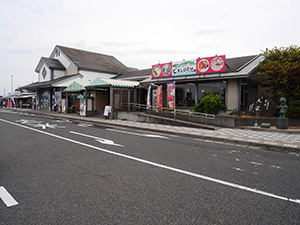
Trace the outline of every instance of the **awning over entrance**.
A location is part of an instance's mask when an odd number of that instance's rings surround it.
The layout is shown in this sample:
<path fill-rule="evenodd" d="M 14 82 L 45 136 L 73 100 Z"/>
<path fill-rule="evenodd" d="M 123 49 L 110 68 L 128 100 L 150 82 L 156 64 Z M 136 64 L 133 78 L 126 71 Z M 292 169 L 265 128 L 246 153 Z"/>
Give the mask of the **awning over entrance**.
<path fill-rule="evenodd" d="M 139 85 L 139 82 L 129 81 L 122 80 L 108 79 L 101 78 L 97 78 L 91 82 L 87 87 L 100 86 L 106 87 L 110 86 L 115 87 L 122 87 L 133 88 Z"/>
<path fill-rule="evenodd" d="M 64 88 L 64 92 L 76 92 L 80 91 L 85 90 L 85 87 L 77 82 L 75 80 L 73 83 L 69 85 L 65 90 Z"/>
<path fill-rule="evenodd" d="M 85 96 L 80 94 L 80 95 L 77 96 L 77 99 L 85 99 Z"/>

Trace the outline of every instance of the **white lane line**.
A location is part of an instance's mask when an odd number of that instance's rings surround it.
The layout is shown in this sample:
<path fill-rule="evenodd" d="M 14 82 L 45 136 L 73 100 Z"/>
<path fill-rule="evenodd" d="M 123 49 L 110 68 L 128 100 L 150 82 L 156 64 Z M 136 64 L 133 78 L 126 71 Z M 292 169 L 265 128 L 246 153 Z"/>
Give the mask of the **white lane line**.
<path fill-rule="evenodd" d="M 168 166 L 153 162 L 138 158 L 123 154 L 115 152 L 101 148 L 74 140 L 43 131 L 12 122 L 6 120 L 0 119 L 0 121 L 7 123 L 27 129 L 44 134 L 50 136 L 70 142 L 87 147 L 101 151 L 107 153 L 132 160 L 150 165 L 168 170 L 198 178 L 209 181 L 227 186 L 246 191 L 266 196 L 295 203 L 300 204 L 300 199 L 291 199 L 287 197 L 277 195 L 260 190 L 241 185 L 225 181 L 210 177 L 183 170 Z"/>
<path fill-rule="evenodd" d="M 274 165 L 271 165 L 271 168 L 282 169 L 284 169 L 282 167 Z"/>
<path fill-rule="evenodd" d="M 70 133 L 86 137 L 94 139 L 99 142 L 103 144 L 110 145 L 118 146 L 120 147 L 124 147 L 124 145 L 122 145 L 114 143 L 114 141 L 102 138 L 89 135 L 81 133 L 76 132 L 74 131 L 70 131 Z"/>
<path fill-rule="evenodd" d="M 116 132 L 128 134 L 137 136 L 150 137 L 156 138 L 171 139 L 169 138 L 164 136 L 152 134 L 147 134 L 137 133 L 131 132 L 120 130 L 113 129 L 107 128 L 106 129 L 106 130 Z"/>
<path fill-rule="evenodd" d="M 250 163 L 254 165 L 258 165 L 261 166 L 263 164 L 261 163 L 251 161 Z"/>
<path fill-rule="evenodd" d="M 93 125 L 91 124 L 83 123 L 79 123 L 78 126 L 86 128 L 87 127 L 93 127 Z"/>
<path fill-rule="evenodd" d="M 19 204 L 10 194 L 2 185 L 0 188 L 0 197 L 2 200 L 6 205 L 8 207 L 14 206 Z"/>
<path fill-rule="evenodd" d="M 240 168 L 232 168 L 235 170 L 243 172 L 244 170 Z"/>

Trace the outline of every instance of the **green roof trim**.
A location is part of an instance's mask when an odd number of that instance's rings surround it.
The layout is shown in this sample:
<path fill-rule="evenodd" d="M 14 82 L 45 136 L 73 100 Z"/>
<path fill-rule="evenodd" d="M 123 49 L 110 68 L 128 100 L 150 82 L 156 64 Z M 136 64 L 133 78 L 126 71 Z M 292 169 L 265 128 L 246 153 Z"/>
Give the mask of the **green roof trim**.
<path fill-rule="evenodd" d="M 97 78 L 94 80 L 89 84 L 86 86 L 98 86 L 109 85 L 111 84 L 107 82 L 100 78 Z"/>
<path fill-rule="evenodd" d="M 77 99 L 85 99 L 85 96 L 81 94 L 77 96 Z"/>
<path fill-rule="evenodd" d="M 85 87 L 84 86 L 80 84 L 75 81 L 73 83 L 69 85 L 65 90 L 64 88 L 64 92 L 75 92 L 85 90 Z"/>
<path fill-rule="evenodd" d="M 87 87 L 96 86 L 106 86 L 119 87 L 123 87 L 132 88 L 138 85 L 140 83 L 138 82 L 128 81 L 112 79 L 103 79 L 98 77 L 89 84 L 88 83 Z"/>

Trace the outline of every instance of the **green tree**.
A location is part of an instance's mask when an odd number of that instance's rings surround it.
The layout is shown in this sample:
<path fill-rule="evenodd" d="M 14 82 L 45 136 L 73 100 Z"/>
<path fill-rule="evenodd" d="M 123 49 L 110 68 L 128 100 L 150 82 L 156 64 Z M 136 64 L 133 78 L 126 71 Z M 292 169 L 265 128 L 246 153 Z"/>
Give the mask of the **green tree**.
<path fill-rule="evenodd" d="M 289 46 L 291 47 L 284 47 L 278 48 L 276 47 L 271 50 L 266 50 L 263 54 L 266 60 L 262 61 L 258 67 L 260 71 L 259 74 L 266 76 L 272 86 L 272 90 L 273 98 L 277 99 L 282 96 L 285 96 L 289 101 L 297 99 L 300 99 L 300 47 L 294 45 Z"/>
<path fill-rule="evenodd" d="M 300 100 L 295 100 L 291 102 L 288 108 L 286 115 L 286 117 L 291 118 L 300 118 Z"/>
<path fill-rule="evenodd" d="M 219 114 L 220 111 L 226 111 L 227 109 L 227 108 L 220 100 L 220 96 L 217 94 L 212 94 L 211 91 L 206 91 L 204 95 L 203 94 L 202 99 L 199 104 L 195 105 L 194 110 L 196 112 L 198 112 L 210 114 Z"/>

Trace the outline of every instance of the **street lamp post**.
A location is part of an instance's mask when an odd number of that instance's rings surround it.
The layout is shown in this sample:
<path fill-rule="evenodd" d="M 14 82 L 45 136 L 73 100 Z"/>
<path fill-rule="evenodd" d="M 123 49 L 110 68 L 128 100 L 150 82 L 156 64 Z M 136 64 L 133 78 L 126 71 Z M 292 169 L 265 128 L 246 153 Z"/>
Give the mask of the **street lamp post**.
<path fill-rule="evenodd" d="M 13 75 L 11 75 L 11 93 L 13 93 Z"/>

